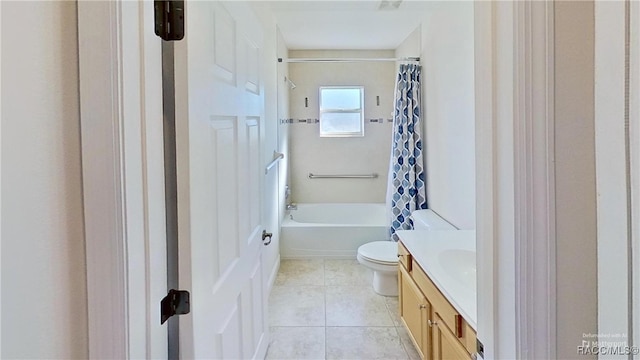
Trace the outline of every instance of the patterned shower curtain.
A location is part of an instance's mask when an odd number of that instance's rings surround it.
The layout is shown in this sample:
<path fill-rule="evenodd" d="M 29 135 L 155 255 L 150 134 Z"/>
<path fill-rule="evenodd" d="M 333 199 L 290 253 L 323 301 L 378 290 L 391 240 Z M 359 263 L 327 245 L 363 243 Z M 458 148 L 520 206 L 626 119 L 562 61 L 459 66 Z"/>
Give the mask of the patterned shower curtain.
<path fill-rule="evenodd" d="M 390 229 L 391 240 L 398 241 L 395 231 L 414 228 L 408 216 L 415 210 L 427 208 L 425 184 L 425 175 L 423 167 L 423 145 L 421 137 L 421 112 L 420 103 L 421 99 L 420 84 L 421 65 L 401 63 L 398 74 L 395 95 L 395 109 L 393 123 L 392 147 L 387 192 L 387 206 L 391 222 Z"/>

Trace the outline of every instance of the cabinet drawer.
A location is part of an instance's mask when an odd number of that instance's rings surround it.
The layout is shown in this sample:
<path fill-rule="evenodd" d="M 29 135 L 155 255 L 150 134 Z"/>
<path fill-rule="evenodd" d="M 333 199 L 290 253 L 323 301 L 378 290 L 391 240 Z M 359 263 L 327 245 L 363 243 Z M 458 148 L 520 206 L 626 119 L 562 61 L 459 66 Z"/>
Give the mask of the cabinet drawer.
<path fill-rule="evenodd" d="M 426 274 L 414 260 L 412 266 L 412 276 L 417 285 L 425 295 L 427 299 L 431 304 L 433 313 L 438 315 L 451 332 L 456 336 L 469 353 L 475 353 L 475 344 L 476 334 L 463 318 L 440 292 Z"/>
<path fill-rule="evenodd" d="M 462 342 L 464 346 L 470 354 L 476 353 L 477 349 L 477 339 L 476 341 L 477 335 L 473 329 L 468 323 L 464 322 L 463 337 L 460 341 Z"/>
<path fill-rule="evenodd" d="M 401 263 L 409 273 L 412 269 L 411 270 L 412 263 L 412 258 L 410 253 L 400 241 L 398 241 L 398 255 L 399 263 Z"/>

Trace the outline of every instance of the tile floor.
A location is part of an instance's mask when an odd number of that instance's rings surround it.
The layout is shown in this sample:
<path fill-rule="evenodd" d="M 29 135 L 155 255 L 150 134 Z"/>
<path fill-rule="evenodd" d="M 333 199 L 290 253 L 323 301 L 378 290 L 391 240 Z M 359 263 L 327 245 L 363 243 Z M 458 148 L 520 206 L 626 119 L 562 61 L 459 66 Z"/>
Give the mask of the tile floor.
<path fill-rule="evenodd" d="M 373 291 L 371 283 L 373 273 L 355 260 L 283 260 L 270 299 L 269 319 L 271 328 L 271 341 L 266 359 L 420 359 L 400 321 L 398 314 L 398 298 L 380 296 Z"/>

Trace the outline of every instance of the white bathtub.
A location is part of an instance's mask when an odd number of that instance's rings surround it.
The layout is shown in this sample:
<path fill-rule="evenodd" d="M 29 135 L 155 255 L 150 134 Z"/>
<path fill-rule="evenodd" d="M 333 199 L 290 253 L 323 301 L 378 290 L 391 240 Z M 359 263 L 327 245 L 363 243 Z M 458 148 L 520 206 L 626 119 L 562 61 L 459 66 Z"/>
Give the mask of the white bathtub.
<path fill-rule="evenodd" d="M 386 212 L 384 204 L 372 203 L 328 203 L 324 204 L 297 204 L 297 210 L 288 211 L 282 224 L 280 242 L 281 258 L 335 258 L 340 259 L 356 258 L 357 248 L 361 245 L 368 242 L 388 239 L 388 226 L 386 222 Z"/>

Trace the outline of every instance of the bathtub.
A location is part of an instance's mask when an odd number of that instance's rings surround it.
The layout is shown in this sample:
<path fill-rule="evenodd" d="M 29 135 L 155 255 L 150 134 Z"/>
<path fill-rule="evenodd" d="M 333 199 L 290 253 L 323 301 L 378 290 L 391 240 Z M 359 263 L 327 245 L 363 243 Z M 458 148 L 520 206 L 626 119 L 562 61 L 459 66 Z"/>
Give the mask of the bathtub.
<path fill-rule="evenodd" d="M 355 259 L 358 247 L 366 242 L 389 239 L 385 205 L 376 203 L 324 203 L 320 204 L 297 204 L 297 210 L 291 210 L 287 212 L 282 224 L 280 236 L 280 250 L 282 258 L 314 258 Z"/>

